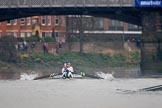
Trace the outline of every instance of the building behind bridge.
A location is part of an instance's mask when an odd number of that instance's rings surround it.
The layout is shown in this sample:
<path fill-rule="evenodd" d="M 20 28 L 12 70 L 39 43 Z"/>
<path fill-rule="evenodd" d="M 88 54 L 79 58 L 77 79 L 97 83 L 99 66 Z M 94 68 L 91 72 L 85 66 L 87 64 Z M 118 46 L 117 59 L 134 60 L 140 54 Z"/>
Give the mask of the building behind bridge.
<path fill-rule="evenodd" d="M 43 37 L 52 36 L 52 34 L 53 32 L 55 36 L 58 37 L 59 41 L 61 41 L 63 36 L 64 37 L 65 37 L 66 27 L 66 17 L 64 16 L 32 16 L 34 17 L 29 17 L 17 19 L 9 20 L 5 21 L 0 23 L 0 37 L 3 36 L 7 35 L 11 35 L 17 38 L 21 37 L 22 38 L 38 35 L 41 39 Z"/>
<path fill-rule="evenodd" d="M 18 19 L 8 20 L 0 23 L 0 37 L 7 35 L 12 35 L 17 38 L 20 37 L 22 37 L 23 38 L 32 36 L 37 35 L 42 38 L 43 37 L 52 36 L 59 37 L 57 38 L 59 42 L 64 42 L 66 37 L 67 32 L 72 31 L 74 31 L 69 33 L 74 33 L 71 35 L 77 34 L 77 25 L 76 16 L 34 16 L 32 17 L 20 18 Z M 140 27 L 136 25 L 130 24 L 123 22 L 115 20 L 113 20 L 105 18 L 96 17 L 84 16 L 83 19 L 85 23 L 84 31 L 87 37 L 88 36 L 99 36 L 99 38 L 103 36 L 110 37 L 118 37 L 120 36 L 125 39 L 129 38 L 132 39 L 136 37 L 138 37 L 139 38 L 141 34 L 141 27 Z"/>

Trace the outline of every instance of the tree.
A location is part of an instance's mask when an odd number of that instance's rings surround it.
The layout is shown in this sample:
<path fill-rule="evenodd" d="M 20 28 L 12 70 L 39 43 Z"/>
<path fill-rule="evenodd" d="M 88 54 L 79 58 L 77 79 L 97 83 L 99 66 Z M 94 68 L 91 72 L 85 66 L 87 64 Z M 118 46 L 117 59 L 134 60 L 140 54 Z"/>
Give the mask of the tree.
<path fill-rule="evenodd" d="M 73 34 L 73 25 L 75 25 L 71 22 L 73 22 L 73 19 L 70 19 L 68 15 L 66 18 L 67 23 L 66 21 L 66 27 L 67 25 L 66 30 L 66 34 L 67 38 L 68 46 L 69 51 L 71 51 L 72 43 L 71 35 Z"/>
<path fill-rule="evenodd" d="M 17 57 L 17 51 L 15 46 L 17 42 L 17 39 L 12 36 L 3 36 L 0 40 L 0 60 L 10 62 L 15 62 L 19 59 L 17 59 L 18 55 Z"/>
<path fill-rule="evenodd" d="M 84 26 L 85 28 L 84 24 L 84 20 L 82 15 L 77 15 L 73 16 L 67 17 L 67 40 L 69 44 L 69 51 L 71 51 L 72 41 L 79 41 L 80 43 L 80 53 L 81 53 L 85 52 L 83 50 L 84 34 Z"/>
<path fill-rule="evenodd" d="M 83 47 L 84 42 L 83 44 L 84 41 L 84 30 L 83 26 L 84 28 L 83 16 L 81 15 L 77 15 L 79 16 L 75 18 L 77 18 L 77 25 L 79 33 L 80 47 L 80 53 L 83 53 L 84 52 Z"/>
<path fill-rule="evenodd" d="M 88 34 L 89 33 L 85 34 L 85 30 L 89 30 L 91 31 L 95 29 L 95 26 L 97 21 L 94 21 L 98 19 L 93 18 L 95 17 L 80 15 L 76 15 L 72 16 L 68 16 L 66 20 L 67 20 L 67 40 L 69 44 L 69 51 L 71 51 L 72 41 L 76 41 L 80 43 L 80 53 L 83 53 L 84 51 L 84 42 L 88 40 L 90 40 L 90 38 L 88 38 Z"/>

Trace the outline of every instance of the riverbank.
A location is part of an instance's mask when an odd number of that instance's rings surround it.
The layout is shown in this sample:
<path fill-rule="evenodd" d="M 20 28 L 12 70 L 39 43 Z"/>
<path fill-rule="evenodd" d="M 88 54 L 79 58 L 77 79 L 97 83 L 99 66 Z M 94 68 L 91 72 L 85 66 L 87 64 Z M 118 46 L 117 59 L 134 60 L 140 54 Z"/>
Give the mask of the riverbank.
<path fill-rule="evenodd" d="M 134 52 L 126 53 L 124 54 L 120 53 L 112 55 L 103 54 L 97 53 L 83 53 L 81 54 L 77 52 L 68 52 L 62 53 L 58 55 L 54 55 L 47 53 L 46 54 L 42 53 L 22 54 L 21 61 L 14 63 L 2 62 L 1 60 L 0 65 L 0 74 L 10 74 L 11 77 L 12 75 L 16 73 L 17 74 L 26 73 L 30 74 L 31 73 L 43 74 L 47 74 L 55 72 L 60 72 L 64 62 L 69 61 L 70 61 L 76 71 L 82 71 L 88 73 L 102 72 L 107 73 L 113 73 L 115 76 L 120 77 L 134 77 L 138 75 L 139 73 L 140 54 L 141 53 L 136 51 Z"/>

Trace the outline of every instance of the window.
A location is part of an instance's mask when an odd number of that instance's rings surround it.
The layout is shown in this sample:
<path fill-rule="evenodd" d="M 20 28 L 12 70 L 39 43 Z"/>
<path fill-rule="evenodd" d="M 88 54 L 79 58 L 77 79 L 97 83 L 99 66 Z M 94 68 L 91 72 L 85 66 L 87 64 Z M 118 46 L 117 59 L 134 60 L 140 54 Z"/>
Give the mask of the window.
<path fill-rule="evenodd" d="M 109 20 L 109 26 L 115 26 L 115 20 Z"/>
<path fill-rule="evenodd" d="M 32 19 L 32 24 L 34 24 L 32 25 L 37 24 L 38 20 L 37 22 L 37 19 Z"/>
<path fill-rule="evenodd" d="M 58 37 L 58 32 L 54 32 L 54 36 L 57 37 Z"/>
<path fill-rule="evenodd" d="M 136 25 L 134 25 L 134 28 L 140 28 Z"/>
<path fill-rule="evenodd" d="M 59 17 L 57 16 L 55 16 L 55 25 L 59 25 Z"/>
<path fill-rule="evenodd" d="M 115 24 L 116 26 L 115 20 L 109 20 L 109 30 L 115 30 Z"/>
<path fill-rule="evenodd" d="M 133 27 L 134 29 L 133 25 L 134 24 L 128 24 L 128 28 L 132 29 Z"/>
<path fill-rule="evenodd" d="M 52 32 L 50 32 L 48 33 L 49 37 L 52 37 Z"/>
<path fill-rule="evenodd" d="M 46 33 L 44 32 L 42 32 L 42 37 L 46 37 Z"/>
<path fill-rule="evenodd" d="M 13 35 L 16 39 L 17 37 L 17 32 L 14 32 Z"/>
<path fill-rule="evenodd" d="M 51 25 L 51 16 L 48 16 L 48 25 Z"/>
<path fill-rule="evenodd" d="M 116 21 L 118 22 L 117 25 L 118 27 L 122 27 L 123 26 L 123 22 L 121 21 Z"/>
<path fill-rule="evenodd" d="M 31 32 L 27 32 L 27 37 L 30 37 L 32 33 Z"/>
<path fill-rule="evenodd" d="M 14 19 L 13 21 L 13 25 L 17 25 L 17 19 Z"/>
<path fill-rule="evenodd" d="M 65 20 L 64 16 L 60 17 L 62 18 L 62 26 L 66 25 L 65 24 Z"/>
<path fill-rule="evenodd" d="M 141 29 L 136 25 L 132 24 L 128 24 L 128 30 L 134 30 L 132 31 L 136 30 L 134 31 Z"/>
<path fill-rule="evenodd" d="M 116 21 L 117 26 L 116 29 L 119 30 L 124 30 L 124 23 L 121 21 Z"/>
<path fill-rule="evenodd" d="M 63 33 L 62 39 L 62 43 L 65 43 L 65 33 Z"/>
<path fill-rule="evenodd" d="M 31 18 L 29 16 L 27 19 L 27 25 L 31 25 Z"/>
<path fill-rule="evenodd" d="M 54 36 L 57 43 L 58 41 L 59 33 L 58 32 L 54 32 Z"/>
<path fill-rule="evenodd" d="M 100 28 L 103 28 L 103 18 L 99 18 L 97 22 L 97 26 Z"/>
<path fill-rule="evenodd" d="M 7 20 L 7 25 L 11 25 L 11 20 Z"/>
<path fill-rule="evenodd" d="M 138 26 L 139 30 L 141 30 L 143 28 L 140 26 Z"/>
<path fill-rule="evenodd" d="M 25 32 L 21 32 L 20 35 L 20 37 L 25 37 Z"/>
<path fill-rule="evenodd" d="M 20 20 L 20 24 L 23 25 L 25 25 L 25 18 L 21 18 Z"/>
<path fill-rule="evenodd" d="M 44 25 L 46 24 L 46 18 L 47 17 L 43 16 L 41 18 L 41 24 Z"/>
<path fill-rule="evenodd" d="M 8 36 L 11 36 L 11 32 L 6 32 L 7 37 Z"/>

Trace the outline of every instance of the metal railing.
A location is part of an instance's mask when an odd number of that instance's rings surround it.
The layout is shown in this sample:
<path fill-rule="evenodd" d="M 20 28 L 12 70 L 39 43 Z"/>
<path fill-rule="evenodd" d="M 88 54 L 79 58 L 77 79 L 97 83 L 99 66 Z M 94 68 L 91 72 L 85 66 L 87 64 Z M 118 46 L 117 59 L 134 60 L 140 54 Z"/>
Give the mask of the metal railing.
<path fill-rule="evenodd" d="M 134 0 L 0 0 L 0 8 L 17 8 L 30 7 L 28 8 L 33 7 L 133 7 L 134 5 Z"/>

